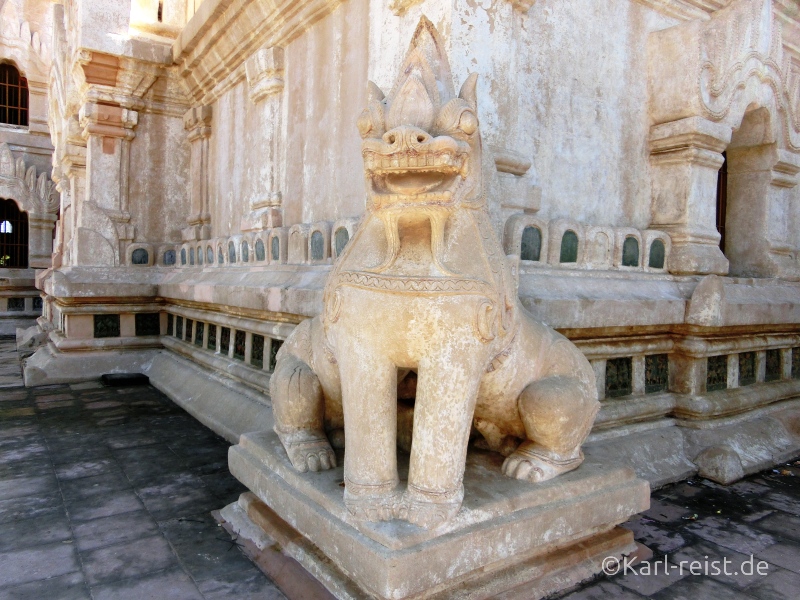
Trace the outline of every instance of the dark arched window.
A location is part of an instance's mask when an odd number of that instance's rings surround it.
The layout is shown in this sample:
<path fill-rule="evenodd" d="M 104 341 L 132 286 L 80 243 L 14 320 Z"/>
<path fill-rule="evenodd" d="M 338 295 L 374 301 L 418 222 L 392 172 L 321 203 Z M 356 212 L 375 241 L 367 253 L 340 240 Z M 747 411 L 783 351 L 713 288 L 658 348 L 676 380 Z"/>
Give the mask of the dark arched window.
<path fill-rule="evenodd" d="M 249 246 L 248 244 L 245 240 L 242 244 L 241 249 L 241 253 L 242 261 L 245 262 L 249 262 Z"/>
<path fill-rule="evenodd" d="M 0 268 L 28 268 L 28 217 L 26 213 L 19 210 L 15 201 L 8 199 L 0 199 Z"/>
<path fill-rule="evenodd" d="M 323 234 L 319 231 L 314 231 L 311 236 L 310 247 L 311 245 L 311 260 L 322 260 L 324 256 L 324 239 Z"/>
<path fill-rule="evenodd" d="M 259 261 L 264 261 L 266 257 L 265 254 L 265 249 L 263 241 L 259 238 L 256 242 L 255 246 L 256 260 Z"/>
<path fill-rule="evenodd" d="M 560 254 L 560 263 L 573 263 L 577 262 L 578 252 L 578 238 L 576 233 L 572 230 L 568 230 L 563 233 Z"/>
<path fill-rule="evenodd" d="M 146 249 L 138 248 L 132 251 L 131 260 L 132 264 L 137 265 L 147 265 L 149 262 L 149 255 Z"/>
<path fill-rule="evenodd" d="M 650 268 L 655 268 L 660 269 L 664 268 L 665 258 L 665 247 L 663 241 L 656 239 L 651 244 L 648 264 Z"/>
<path fill-rule="evenodd" d="M 539 228 L 532 226 L 526 226 L 523 231 L 521 238 L 520 260 L 538 261 L 540 260 L 542 236 Z"/>
<path fill-rule="evenodd" d="M 19 72 L 13 65 L 5 63 L 0 65 L 0 122 L 13 125 L 28 126 L 28 90 L 27 79 L 21 76 Z"/>
<path fill-rule="evenodd" d="M 629 236 L 624 241 L 622 255 L 622 265 L 628 267 L 635 267 L 639 266 L 639 246 L 638 241 L 635 237 Z"/>
<path fill-rule="evenodd" d="M 280 239 L 276 236 L 271 239 L 271 258 L 274 262 L 280 260 Z"/>
<path fill-rule="evenodd" d="M 335 233 L 334 239 L 336 256 L 338 257 L 343 251 L 345 247 L 349 241 L 349 234 L 348 230 L 344 227 L 340 227 Z"/>

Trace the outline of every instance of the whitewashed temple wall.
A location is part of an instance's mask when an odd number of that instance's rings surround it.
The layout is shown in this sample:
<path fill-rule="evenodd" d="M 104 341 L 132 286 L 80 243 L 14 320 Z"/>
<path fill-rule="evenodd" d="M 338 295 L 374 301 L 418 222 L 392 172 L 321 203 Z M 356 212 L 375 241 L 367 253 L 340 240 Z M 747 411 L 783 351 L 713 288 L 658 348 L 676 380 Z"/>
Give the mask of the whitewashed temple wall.
<path fill-rule="evenodd" d="M 370 78 L 387 91 L 420 15 L 426 14 L 444 34 L 457 86 L 472 72 L 479 72 L 479 108 L 485 144 L 519 154 L 532 161 L 526 183 L 542 188 L 540 216 L 546 219 L 571 218 L 585 223 L 646 228 L 650 222 L 650 184 L 647 146 L 650 122 L 647 110 L 647 34 L 677 23 L 636 2 L 537 2 L 524 16 L 508 2 L 449 2 L 430 0 L 412 6 L 399 18 L 386 3 L 348 0 L 285 47 L 283 152 L 275 158 L 283 169 L 281 185 L 285 225 L 358 216 L 365 208 L 359 138 L 354 122 L 366 103 L 366 80 Z M 214 235 L 234 235 L 251 201 L 263 192 L 264 172 L 269 171 L 269 127 L 264 127 L 265 104 L 248 101 L 247 82 L 243 80 L 215 101 L 211 156 Z"/>
<path fill-rule="evenodd" d="M 189 208 L 189 155 L 182 119 L 162 114 L 140 113 L 135 138 L 131 145 L 129 188 L 131 221 L 137 224 L 137 241 L 158 242 L 180 242 L 180 226 L 185 223 Z"/>

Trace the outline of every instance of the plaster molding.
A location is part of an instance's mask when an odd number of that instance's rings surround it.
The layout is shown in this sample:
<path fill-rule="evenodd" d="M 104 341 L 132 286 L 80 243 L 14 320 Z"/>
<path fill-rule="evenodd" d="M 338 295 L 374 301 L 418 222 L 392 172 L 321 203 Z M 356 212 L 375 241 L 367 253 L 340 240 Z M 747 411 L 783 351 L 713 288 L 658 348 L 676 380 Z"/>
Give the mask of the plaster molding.
<path fill-rule="evenodd" d="M 772 168 L 771 184 L 778 187 L 788 188 L 792 188 L 796 186 L 798 182 L 797 176 L 800 171 L 800 155 L 783 150 L 778 150 L 778 160 Z"/>
<path fill-rule="evenodd" d="M 76 51 L 76 58 L 73 68 L 73 74 L 83 101 L 117 104 L 125 108 L 147 113 L 162 114 L 180 118 L 186 110 L 188 104 L 185 92 L 177 78 L 177 71 L 160 64 L 123 56 L 114 56 L 81 48 Z M 164 80 L 165 85 L 154 86 L 159 79 Z"/>
<path fill-rule="evenodd" d="M 130 140 L 135 137 L 134 129 L 138 122 L 138 112 L 121 107 L 87 102 L 82 107 L 79 114 L 80 124 L 83 130 L 82 135 L 86 141 L 92 135 Z"/>
<path fill-rule="evenodd" d="M 245 64 L 245 71 L 249 86 L 249 97 L 252 102 L 257 103 L 269 96 L 282 93 L 284 86 L 284 52 L 282 47 L 272 47 L 268 48 L 261 48 L 248 58 Z"/>
<path fill-rule="evenodd" d="M 336 9 L 343 0 L 282 0 L 268 3 L 257 0 L 205 0 L 183 30 L 172 47 L 174 61 L 189 93 L 196 102 L 206 104 L 213 102 L 219 93 L 214 89 L 227 75 L 243 66 L 246 60 L 260 48 L 284 47 L 316 22 Z"/>
<path fill-rule="evenodd" d="M 532 165 L 532 161 L 523 155 L 508 149 L 497 146 L 489 146 L 494 157 L 495 165 L 498 172 L 507 173 L 518 176 L 523 176 L 528 172 Z"/>

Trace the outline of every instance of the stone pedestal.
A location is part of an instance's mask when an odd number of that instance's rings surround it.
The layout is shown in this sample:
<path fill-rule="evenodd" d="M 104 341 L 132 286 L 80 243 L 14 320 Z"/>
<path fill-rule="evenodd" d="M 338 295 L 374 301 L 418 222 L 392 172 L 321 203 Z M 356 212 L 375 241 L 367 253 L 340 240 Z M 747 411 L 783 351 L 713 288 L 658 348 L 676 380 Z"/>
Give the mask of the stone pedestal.
<path fill-rule="evenodd" d="M 465 500 L 458 515 L 440 528 L 428 531 L 401 520 L 374 523 L 355 521 L 343 504 L 342 467 L 319 473 L 296 473 L 274 432 L 245 433 L 229 453 L 229 470 L 255 494 L 244 494 L 238 503 L 225 508 L 222 514 L 240 536 L 247 537 L 256 524 L 339 598 L 370 598 L 393 599 L 446 597 L 483 598 L 520 591 L 520 597 L 538 598 L 572 586 L 600 571 L 603 558 L 631 553 L 636 549 L 631 533 L 616 526 L 649 506 L 649 483 L 636 478 L 631 470 L 586 463 L 577 470 L 541 484 L 533 484 L 504 477 L 499 470 L 503 459 L 499 454 L 470 449 L 464 480 Z M 401 480 L 407 467 L 407 457 L 400 453 Z"/>

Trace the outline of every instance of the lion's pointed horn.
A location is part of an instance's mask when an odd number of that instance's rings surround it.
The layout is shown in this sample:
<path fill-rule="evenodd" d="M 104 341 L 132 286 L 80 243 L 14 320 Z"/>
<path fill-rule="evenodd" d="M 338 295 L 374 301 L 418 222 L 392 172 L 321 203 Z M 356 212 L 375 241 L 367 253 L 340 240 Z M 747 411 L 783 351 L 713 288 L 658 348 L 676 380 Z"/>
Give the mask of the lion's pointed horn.
<path fill-rule="evenodd" d="M 475 110 L 477 110 L 477 80 L 478 78 L 477 73 L 471 73 L 464 82 L 459 93 L 459 97 L 464 100 Z"/>
<path fill-rule="evenodd" d="M 384 100 L 385 96 L 383 92 L 374 82 L 370 80 L 367 84 L 368 102 L 380 102 Z"/>

